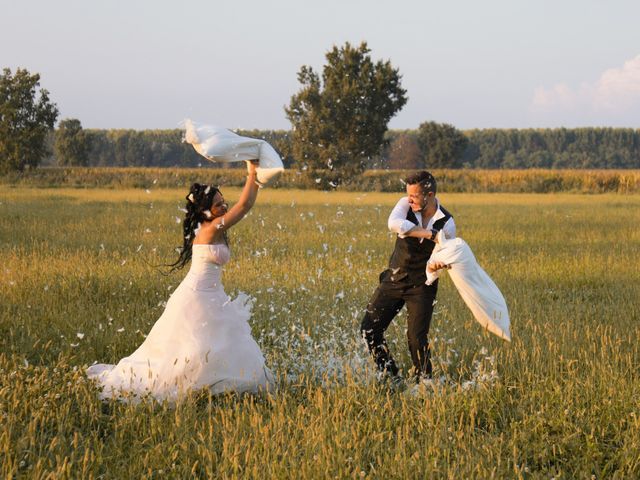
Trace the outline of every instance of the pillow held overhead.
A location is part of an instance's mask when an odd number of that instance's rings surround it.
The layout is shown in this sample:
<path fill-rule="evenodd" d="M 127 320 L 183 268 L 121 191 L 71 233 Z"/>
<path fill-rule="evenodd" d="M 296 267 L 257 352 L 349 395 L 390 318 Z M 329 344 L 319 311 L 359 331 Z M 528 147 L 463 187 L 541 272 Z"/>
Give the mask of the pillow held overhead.
<path fill-rule="evenodd" d="M 275 181 L 284 169 L 281 158 L 272 146 L 266 141 L 238 135 L 225 128 L 208 125 L 202 125 L 187 119 L 184 121 L 185 133 L 185 141 L 193 146 L 198 153 L 210 161 L 233 162 L 252 160 L 258 160 L 258 165 L 256 169 L 258 184 L 267 185 Z"/>

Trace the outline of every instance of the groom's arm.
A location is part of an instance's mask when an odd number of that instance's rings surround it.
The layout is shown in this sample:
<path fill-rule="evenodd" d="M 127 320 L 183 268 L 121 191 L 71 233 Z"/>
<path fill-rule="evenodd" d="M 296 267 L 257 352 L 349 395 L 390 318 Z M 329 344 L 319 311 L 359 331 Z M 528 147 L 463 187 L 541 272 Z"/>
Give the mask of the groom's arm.
<path fill-rule="evenodd" d="M 404 236 L 411 237 L 420 238 L 424 238 L 429 240 L 436 241 L 437 230 L 431 229 L 427 229 L 417 226 L 407 232 L 406 231 Z M 455 223 L 452 216 L 450 217 L 445 224 L 442 229 L 447 239 L 451 239 L 456 237 L 456 228 Z"/>
<path fill-rule="evenodd" d="M 390 231 L 397 234 L 402 238 L 409 232 L 418 226 L 417 225 L 406 219 L 410 207 L 409 202 L 407 197 L 402 197 L 393 209 L 388 219 L 388 227 Z"/>

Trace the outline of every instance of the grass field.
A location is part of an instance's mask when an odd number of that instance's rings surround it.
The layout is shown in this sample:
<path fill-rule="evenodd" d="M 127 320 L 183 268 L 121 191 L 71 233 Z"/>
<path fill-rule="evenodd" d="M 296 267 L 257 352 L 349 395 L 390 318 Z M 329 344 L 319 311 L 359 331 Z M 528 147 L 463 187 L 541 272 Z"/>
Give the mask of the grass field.
<path fill-rule="evenodd" d="M 511 312 L 513 341 L 510 345 L 481 331 L 447 277 L 441 284 L 431 330 L 436 372 L 444 380 L 432 395 L 414 397 L 391 392 L 373 383 L 369 361 L 357 333 L 362 312 L 393 247 L 393 237 L 386 232 L 386 216 L 400 194 L 318 192 L 264 189 L 251 215 L 231 232 L 233 258 L 223 273 L 225 288 L 232 296 L 241 290 L 254 297 L 252 330 L 278 380 L 278 391 L 270 397 L 212 398 L 201 391 L 175 406 L 148 401 L 137 405 L 99 402 L 95 388 L 83 376 L 84 368 L 95 361 L 113 363 L 137 348 L 185 272 L 164 276 L 151 265 L 173 261 L 180 234 L 184 190 L 53 190 L 0 187 L 0 471 L 1 477 L 110 478 L 634 478 L 640 477 L 640 283 L 638 255 L 640 248 L 640 195 L 514 194 L 442 194 L 441 201 L 455 215 L 459 235 L 469 243 L 477 258 L 503 292 Z M 402 314 L 389 331 L 393 351 L 405 368 L 409 366 Z M 233 201 L 239 190 L 224 191 Z"/>

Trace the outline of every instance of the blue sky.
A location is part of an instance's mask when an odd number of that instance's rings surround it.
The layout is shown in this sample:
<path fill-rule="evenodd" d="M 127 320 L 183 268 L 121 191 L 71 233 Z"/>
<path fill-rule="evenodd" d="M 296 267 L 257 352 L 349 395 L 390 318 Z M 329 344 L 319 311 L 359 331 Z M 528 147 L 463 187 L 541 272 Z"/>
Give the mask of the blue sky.
<path fill-rule="evenodd" d="M 640 127 L 640 1 L 555 0 L 419 1 L 397 0 L 393 2 L 334 0 L 310 2 L 288 0 L 223 2 L 211 1 L 116 0 L 101 2 L 62 0 L 52 1 L 0 0 L 0 67 L 22 67 L 41 74 L 41 82 L 61 110 L 60 118 L 79 118 L 85 128 L 175 128 L 184 117 L 234 128 L 290 128 L 282 108 L 299 88 L 295 74 L 303 63 L 321 71 L 325 53 L 335 44 L 368 42 L 373 59 L 389 59 L 400 71 L 410 101 L 390 123 L 390 128 L 415 128 L 425 120 L 450 123 L 461 129 L 480 128 L 610 126 Z"/>

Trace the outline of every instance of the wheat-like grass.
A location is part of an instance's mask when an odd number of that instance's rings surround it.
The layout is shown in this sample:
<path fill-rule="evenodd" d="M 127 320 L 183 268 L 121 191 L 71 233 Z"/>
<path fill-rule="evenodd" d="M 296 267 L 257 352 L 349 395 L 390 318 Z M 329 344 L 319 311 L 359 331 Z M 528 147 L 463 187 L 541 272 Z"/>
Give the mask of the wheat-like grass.
<path fill-rule="evenodd" d="M 0 473 L 3 477 L 62 478 L 632 478 L 640 476 L 639 279 L 638 270 L 640 195 L 442 194 L 441 201 L 456 217 L 458 230 L 505 295 L 510 308 L 514 341 L 510 345 L 481 331 L 446 277 L 441 284 L 431 330 L 437 376 L 443 378 L 432 395 L 413 397 L 392 392 L 373 382 L 369 361 L 357 333 L 362 312 L 391 251 L 394 239 L 386 231 L 386 215 L 400 194 L 332 193 L 264 189 L 252 214 L 231 233 L 233 257 L 223 275 L 227 293 L 243 291 L 254 297 L 252 329 L 278 379 L 278 389 L 271 397 L 213 397 L 199 391 L 177 404 L 100 402 L 82 370 L 94 361 L 113 362 L 132 351 L 143 339 L 185 272 L 162 276 L 152 265 L 171 261 L 179 242 L 183 189 L 115 190 L 0 188 Z M 390 343 L 402 366 L 410 365 L 404 334 L 406 319 L 402 313 L 389 330 Z M 230 188 L 225 194 L 233 200 L 239 192 Z"/>

